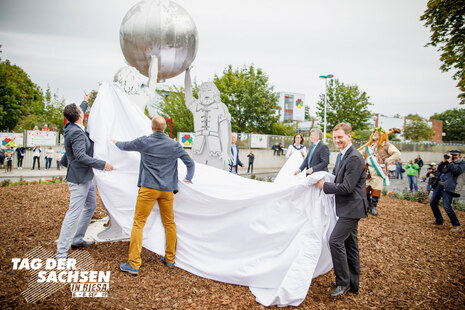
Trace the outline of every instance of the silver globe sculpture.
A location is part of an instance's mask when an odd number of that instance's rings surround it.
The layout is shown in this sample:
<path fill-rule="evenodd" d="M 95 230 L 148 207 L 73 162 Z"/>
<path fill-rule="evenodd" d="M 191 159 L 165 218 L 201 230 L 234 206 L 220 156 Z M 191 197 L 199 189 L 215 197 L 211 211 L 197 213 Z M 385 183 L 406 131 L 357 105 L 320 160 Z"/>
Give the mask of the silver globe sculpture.
<path fill-rule="evenodd" d="M 185 71 L 192 63 L 196 56 L 198 45 L 198 37 L 197 28 L 193 20 L 186 10 L 174 2 L 167 0 L 146 0 L 138 3 L 129 10 L 122 21 L 120 29 L 120 43 L 123 54 L 128 64 L 136 68 L 139 72 L 148 77 L 151 59 L 151 55 L 157 56 L 158 60 L 158 73 L 157 80 L 161 82 L 165 80 L 176 76 Z"/>

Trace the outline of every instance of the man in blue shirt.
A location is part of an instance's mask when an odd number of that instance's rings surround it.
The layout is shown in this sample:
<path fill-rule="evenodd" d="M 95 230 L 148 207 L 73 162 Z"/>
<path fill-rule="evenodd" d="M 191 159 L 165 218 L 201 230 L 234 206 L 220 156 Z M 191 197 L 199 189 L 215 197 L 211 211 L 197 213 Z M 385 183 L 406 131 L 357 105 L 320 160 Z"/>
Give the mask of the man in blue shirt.
<path fill-rule="evenodd" d="M 156 202 L 158 202 L 161 218 L 165 229 L 166 241 L 165 255 L 161 258 L 167 266 L 174 266 L 177 237 L 176 236 L 176 226 L 174 220 L 173 203 L 174 195 L 178 190 L 178 178 L 177 161 L 179 157 L 187 167 L 187 175 L 183 181 L 190 184 L 196 167 L 194 162 L 180 144 L 165 135 L 166 121 L 162 116 L 155 116 L 152 120 L 152 134 L 148 136 L 143 136 L 129 142 L 121 142 L 113 141 L 118 148 L 125 151 L 140 151 L 141 157 L 138 184 L 139 190 L 136 205 L 130 243 L 128 263 L 119 265 L 122 271 L 137 275 L 141 264 L 141 255 L 144 226 Z"/>

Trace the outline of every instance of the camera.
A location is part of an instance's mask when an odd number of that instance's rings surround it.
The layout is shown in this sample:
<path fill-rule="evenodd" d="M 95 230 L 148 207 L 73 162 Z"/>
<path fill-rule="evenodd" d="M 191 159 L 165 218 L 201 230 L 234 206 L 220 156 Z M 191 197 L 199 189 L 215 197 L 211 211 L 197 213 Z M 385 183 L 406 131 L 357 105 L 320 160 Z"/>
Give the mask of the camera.
<path fill-rule="evenodd" d="M 450 155 L 446 153 L 445 155 L 444 153 L 444 159 L 448 160 L 449 158 L 450 160 Z"/>

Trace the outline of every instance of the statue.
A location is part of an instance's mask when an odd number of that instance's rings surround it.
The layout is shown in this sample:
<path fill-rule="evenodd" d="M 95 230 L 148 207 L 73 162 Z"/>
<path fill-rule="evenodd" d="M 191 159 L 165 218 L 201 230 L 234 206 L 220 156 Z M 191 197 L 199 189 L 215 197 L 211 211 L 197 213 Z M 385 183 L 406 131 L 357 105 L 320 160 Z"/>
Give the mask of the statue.
<path fill-rule="evenodd" d="M 156 96 L 157 82 L 162 82 L 166 79 L 174 77 L 185 71 L 192 63 L 196 55 L 198 44 L 198 37 L 196 25 L 186 10 L 174 2 L 167 0 L 146 0 L 138 3 L 131 8 L 124 17 L 120 27 L 120 43 L 123 54 L 129 66 L 120 69 L 114 76 L 114 82 L 118 83 L 134 102 L 144 111 L 146 106 L 154 101 Z"/>
<path fill-rule="evenodd" d="M 231 133 L 231 117 L 225 104 L 221 102 L 219 90 L 213 82 L 206 82 L 202 83 L 199 89 L 199 99 L 195 98 L 192 93 L 192 89 L 190 73 L 190 68 L 185 71 L 185 101 L 186 105 L 193 115 L 194 121 L 194 142 L 192 150 L 192 155 L 195 161 L 201 163 L 221 169 L 226 170 L 228 165 L 229 160 L 232 156 L 230 145 L 232 140 Z"/>

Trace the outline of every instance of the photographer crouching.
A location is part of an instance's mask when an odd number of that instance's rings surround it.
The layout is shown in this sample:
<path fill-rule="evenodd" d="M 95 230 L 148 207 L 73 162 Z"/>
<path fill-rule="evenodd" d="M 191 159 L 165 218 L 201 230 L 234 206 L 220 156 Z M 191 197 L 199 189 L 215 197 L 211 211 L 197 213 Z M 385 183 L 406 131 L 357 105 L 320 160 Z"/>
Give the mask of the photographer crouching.
<path fill-rule="evenodd" d="M 449 154 L 445 154 L 442 162 L 438 165 L 437 170 L 438 177 L 436 182 L 433 186 L 434 191 L 431 199 L 430 204 L 435 220 L 428 222 L 429 224 L 442 225 L 444 220 L 438 206 L 441 198 L 443 199 L 443 206 L 445 211 L 449 217 L 452 225 L 451 231 L 458 231 L 461 229 L 459 221 L 452 207 L 452 199 L 455 197 L 459 197 L 458 191 L 461 190 L 465 168 L 465 162 L 461 156 L 460 150 L 453 149 L 449 151 Z M 457 186 L 458 177 L 460 182 L 460 186 Z"/>

